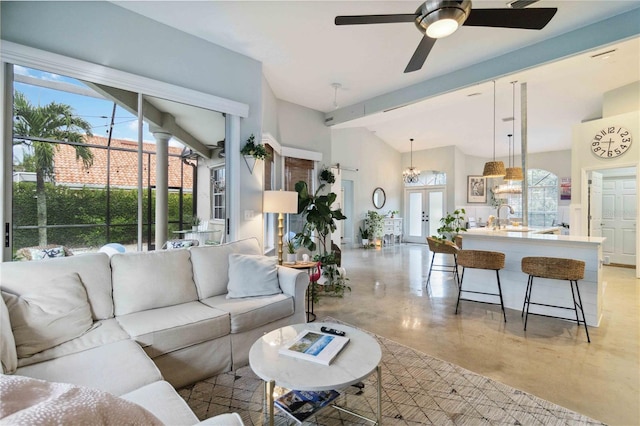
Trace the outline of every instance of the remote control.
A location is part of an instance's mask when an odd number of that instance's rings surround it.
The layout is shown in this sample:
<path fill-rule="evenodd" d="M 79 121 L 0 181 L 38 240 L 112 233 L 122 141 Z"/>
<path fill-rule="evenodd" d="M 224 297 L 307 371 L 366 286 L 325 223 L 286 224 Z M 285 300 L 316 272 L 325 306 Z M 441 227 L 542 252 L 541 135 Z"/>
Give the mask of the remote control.
<path fill-rule="evenodd" d="M 321 331 L 326 333 L 335 335 L 340 336 L 345 336 L 346 333 L 344 331 L 338 330 L 331 328 L 325 327 L 327 326 L 322 326 L 321 329 Z"/>

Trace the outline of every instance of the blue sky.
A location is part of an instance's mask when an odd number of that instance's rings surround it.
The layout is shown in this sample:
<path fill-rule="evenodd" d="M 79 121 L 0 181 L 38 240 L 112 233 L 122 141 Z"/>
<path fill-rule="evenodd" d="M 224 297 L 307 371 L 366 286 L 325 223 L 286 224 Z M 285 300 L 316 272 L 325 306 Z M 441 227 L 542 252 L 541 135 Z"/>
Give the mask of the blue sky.
<path fill-rule="evenodd" d="M 106 137 L 113 110 L 113 102 L 105 99 L 99 99 L 39 86 L 15 82 L 14 87 L 16 91 L 22 92 L 33 105 L 45 105 L 52 102 L 67 104 L 71 106 L 76 116 L 83 118 L 91 124 L 93 135 Z M 117 105 L 115 114 L 113 138 L 137 140 L 137 117 Z M 80 81 L 67 77 L 15 65 L 14 70 L 15 74 L 24 75 L 46 81 L 63 82 L 84 88 L 88 88 Z M 148 142 L 154 142 L 154 138 L 148 130 L 146 122 L 143 127 L 143 141 Z"/>

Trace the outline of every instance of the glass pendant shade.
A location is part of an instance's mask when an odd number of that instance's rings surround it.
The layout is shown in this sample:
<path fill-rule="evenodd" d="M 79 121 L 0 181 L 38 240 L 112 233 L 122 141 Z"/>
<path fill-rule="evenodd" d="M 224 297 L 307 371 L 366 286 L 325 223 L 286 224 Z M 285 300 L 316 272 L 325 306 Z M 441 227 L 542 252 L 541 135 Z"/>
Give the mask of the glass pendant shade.
<path fill-rule="evenodd" d="M 506 173 L 505 167 L 503 161 L 491 161 L 484 164 L 483 177 L 491 178 L 504 177 Z"/>
<path fill-rule="evenodd" d="M 413 168 L 412 160 L 413 148 L 412 150 L 413 144 L 413 139 L 410 139 L 411 145 L 411 164 L 408 168 L 403 171 L 402 178 L 405 183 L 415 183 L 419 182 L 420 170 L 414 167 Z"/>

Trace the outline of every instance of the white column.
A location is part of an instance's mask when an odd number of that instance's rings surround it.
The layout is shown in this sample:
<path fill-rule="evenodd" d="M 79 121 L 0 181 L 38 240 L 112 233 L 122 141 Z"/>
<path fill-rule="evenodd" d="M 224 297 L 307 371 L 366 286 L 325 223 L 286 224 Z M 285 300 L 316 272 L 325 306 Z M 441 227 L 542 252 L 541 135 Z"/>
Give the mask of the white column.
<path fill-rule="evenodd" d="M 172 135 L 161 130 L 152 128 L 153 135 L 156 140 L 156 177 L 155 181 L 156 185 L 155 218 L 155 245 L 157 251 L 164 245 L 167 240 L 168 226 L 168 143 Z"/>

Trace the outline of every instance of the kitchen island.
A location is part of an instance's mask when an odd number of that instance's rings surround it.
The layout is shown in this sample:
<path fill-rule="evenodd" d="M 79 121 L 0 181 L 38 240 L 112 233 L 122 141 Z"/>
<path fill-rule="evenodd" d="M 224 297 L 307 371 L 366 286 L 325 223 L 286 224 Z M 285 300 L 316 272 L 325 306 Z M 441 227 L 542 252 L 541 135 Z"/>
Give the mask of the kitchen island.
<path fill-rule="evenodd" d="M 604 294 L 604 286 L 602 280 L 602 243 L 606 238 L 559 235 L 559 228 L 529 228 L 509 226 L 505 229 L 495 230 L 488 228 L 473 228 L 460 234 L 463 239 L 463 249 L 485 250 L 505 253 L 505 268 L 499 271 L 505 307 L 521 312 L 527 285 L 528 275 L 521 271 L 521 258 L 531 256 L 538 256 L 577 259 L 585 262 L 585 275 L 579 284 L 587 325 L 595 327 L 599 326 L 602 314 L 602 301 Z M 553 305 L 574 307 L 569 282 L 549 279 L 536 278 L 532 294 L 532 301 Z M 491 271 L 472 269 L 466 269 L 465 274 L 465 289 L 495 292 L 495 273 Z M 532 305 L 529 312 L 572 319 L 573 312 L 556 308 Z M 477 300 L 496 301 L 489 296 L 476 295 Z M 507 320 L 514 319 L 513 313 L 507 313 Z"/>

